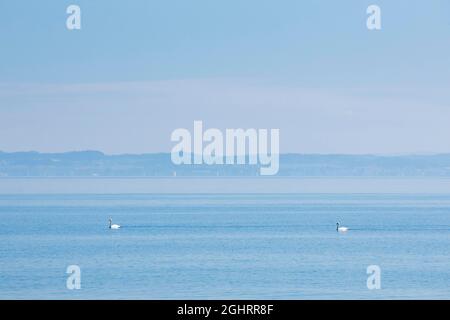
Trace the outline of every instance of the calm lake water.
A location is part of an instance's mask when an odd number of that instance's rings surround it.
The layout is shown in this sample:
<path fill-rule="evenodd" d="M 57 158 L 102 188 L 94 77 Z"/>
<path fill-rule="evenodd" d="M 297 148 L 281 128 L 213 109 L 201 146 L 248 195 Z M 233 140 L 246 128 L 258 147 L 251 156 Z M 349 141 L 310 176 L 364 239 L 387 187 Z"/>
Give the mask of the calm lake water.
<path fill-rule="evenodd" d="M 450 195 L 428 194 L 279 194 L 165 195 L 149 194 L 87 195 L 0 195 L 0 299 L 15 299 L 217 299 L 313 299 L 317 298 L 336 299 L 450 299 Z M 81 290 L 66 289 L 66 267 L 77 264 L 81 269 Z M 366 269 L 369 265 L 378 265 L 381 269 L 381 290 L 368 290 Z M 337 221 L 351 229 L 347 234 L 338 234 L 334 228 Z M 119 230 L 108 230 L 109 216 L 123 227 Z"/>

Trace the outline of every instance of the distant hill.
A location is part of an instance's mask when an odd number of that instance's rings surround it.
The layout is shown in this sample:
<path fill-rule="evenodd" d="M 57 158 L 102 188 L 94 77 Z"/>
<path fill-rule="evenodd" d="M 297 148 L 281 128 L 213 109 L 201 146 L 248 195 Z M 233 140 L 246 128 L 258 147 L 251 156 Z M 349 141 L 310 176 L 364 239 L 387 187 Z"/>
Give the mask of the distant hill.
<path fill-rule="evenodd" d="M 81 152 L 53 153 L 23 152 L 9 153 L 0 152 L 0 177 L 141 177 L 182 176 L 259 176 L 259 165 L 174 165 L 171 161 L 169 153 L 108 155 L 95 151 L 83 151 Z M 381 156 L 373 155 L 330 155 L 308 154 L 282 154 L 280 158 L 280 169 L 277 176 L 307 177 L 331 177 L 344 176 L 363 177 L 367 176 L 394 177 L 416 177 L 420 176 L 429 177 L 450 177 L 450 154 L 422 155 Z"/>

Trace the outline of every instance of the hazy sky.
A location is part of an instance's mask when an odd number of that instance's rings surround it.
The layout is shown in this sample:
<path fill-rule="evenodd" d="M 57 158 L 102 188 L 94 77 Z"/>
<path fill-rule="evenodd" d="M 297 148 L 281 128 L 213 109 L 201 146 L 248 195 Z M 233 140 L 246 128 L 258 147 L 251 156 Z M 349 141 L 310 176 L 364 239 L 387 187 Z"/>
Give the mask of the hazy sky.
<path fill-rule="evenodd" d="M 396 1 L 254 0 L 105 1 L 28 1 L 0 1 L 0 151 L 36 150 L 46 152 L 93 149 L 111 153 L 139 153 L 171 151 L 170 133 L 176 128 L 185 127 L 192 130 L 193 120 L 203 120 L 205 127 L 232 128 L 280 128 L 280 152 L 321 153 L 383 153 L 450 152 L 450 2 L 446 0 Z M 371 4 L 380 5 L 382 15 L 382 31 L 369 31 L 366 27 L 366 7 Z M 66 30 L 66 7 L 77 3 L 82 9 L 82 30 Z"/>

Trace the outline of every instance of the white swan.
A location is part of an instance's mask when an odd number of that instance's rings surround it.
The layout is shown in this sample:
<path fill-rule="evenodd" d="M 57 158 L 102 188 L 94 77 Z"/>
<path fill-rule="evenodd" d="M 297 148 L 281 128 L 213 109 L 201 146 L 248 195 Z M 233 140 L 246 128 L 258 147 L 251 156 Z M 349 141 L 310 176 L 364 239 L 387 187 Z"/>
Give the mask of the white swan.
<path fill-rule="evenodd" d="M 340 224 L 338 223 L 336 223 L 336 231 L 339 232 L 347 232 L 349 230 L 348 227 L 340 227 Z"/>
<path fill-rule="evenodd" d="M 120 225 L 116 224 L 112 224 L 112 220 L 110 217 L 109 222 L 109 228 L 112 229 L 119 229 L 120 227 Z"/>

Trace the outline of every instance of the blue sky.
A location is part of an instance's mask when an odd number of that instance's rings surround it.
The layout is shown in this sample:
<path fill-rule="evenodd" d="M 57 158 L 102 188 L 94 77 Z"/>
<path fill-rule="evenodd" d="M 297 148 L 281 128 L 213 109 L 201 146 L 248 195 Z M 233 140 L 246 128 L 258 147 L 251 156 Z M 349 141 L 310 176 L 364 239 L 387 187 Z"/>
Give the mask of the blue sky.
<path fill-rule="evenodd" d="M 233 128 L 281 128 L 281 152 L 322 153 L 385 153 L 450 152 L 449 135 L 450 105 L 450 2 L 443 0 L 419 1 L 312 1 L 233 1 L 186 0 L 182 1 L 25 1 L 0 2 L 0 151 L 34 150 L 51 152 L 73 150 L 96 149 L 110 153 L 171 151 L 170 132 L 179 127 L 191 128 L 194 120 L 203 120 L 206 127 Z M 82 9 L 82 31 L 68 31 L 65 26 L 66 6 L 77 3 Z M 366 9 L 369 4 L 378 4 L 382 11 L 382 31 L 368 31 L 366 27 Z"/>

